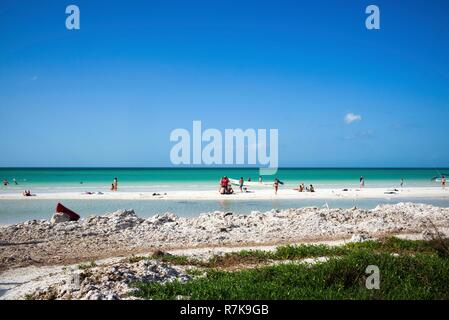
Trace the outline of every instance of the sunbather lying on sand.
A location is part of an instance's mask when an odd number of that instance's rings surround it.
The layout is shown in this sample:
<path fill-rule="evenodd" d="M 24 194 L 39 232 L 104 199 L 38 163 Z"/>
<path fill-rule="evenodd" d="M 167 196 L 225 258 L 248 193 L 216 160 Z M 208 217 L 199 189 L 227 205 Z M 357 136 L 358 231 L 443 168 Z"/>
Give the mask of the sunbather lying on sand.
<path fill-rule="evenodd" d="M 306 187 L 306 191 L 311 192 L 315 192 L 314 188 L 312 184 L 311 183 L 309 187 Z"/>
<path fill-rule="evenodd" d="M 26 197 L 30 196 L 34 196 L 36 195 L 32 194 L 30 190 L 26 190 L 21 194 L 24 196 L 28 196 Z"/>

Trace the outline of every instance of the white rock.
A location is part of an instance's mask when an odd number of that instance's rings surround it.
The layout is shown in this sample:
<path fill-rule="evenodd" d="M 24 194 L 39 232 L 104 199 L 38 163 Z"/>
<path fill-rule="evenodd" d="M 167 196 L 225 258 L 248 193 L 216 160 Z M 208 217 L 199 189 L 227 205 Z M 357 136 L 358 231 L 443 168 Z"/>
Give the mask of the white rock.
<path fill-rule="evenodd" d="M 350 242 L 362 242 L 370 240 L 373 238 L 366 234 L 355 234 L 353 235 L 352 236 Z"/>
<path fill-rule="evenodd" d="M 67 214 L 63 213 L 55 213 L 52 217 L 50 221 L 53 224 L 59 223 L 66 222 L 70 221 L 70 218 Z"/>

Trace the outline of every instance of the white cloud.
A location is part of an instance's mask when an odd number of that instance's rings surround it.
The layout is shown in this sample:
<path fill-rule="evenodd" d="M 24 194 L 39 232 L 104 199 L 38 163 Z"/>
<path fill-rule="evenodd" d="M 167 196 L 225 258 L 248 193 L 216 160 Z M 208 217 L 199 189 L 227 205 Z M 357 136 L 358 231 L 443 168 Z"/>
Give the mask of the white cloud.
<path fill-rule="evenodd" d="M 361 121 L 362 118 L 361 115 L 357 115 L 351 112 L 345 115 L 344 120 L 346 124 L 350 124 L 356 121 Z"/>

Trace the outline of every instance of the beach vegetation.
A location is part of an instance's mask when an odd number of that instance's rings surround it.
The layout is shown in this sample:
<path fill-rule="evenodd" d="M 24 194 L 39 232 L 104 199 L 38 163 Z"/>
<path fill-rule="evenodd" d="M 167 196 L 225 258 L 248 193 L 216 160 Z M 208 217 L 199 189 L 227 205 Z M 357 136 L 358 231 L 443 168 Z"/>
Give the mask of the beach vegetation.
<path fill-rule="evenodd" d="M 388 237 L 378 240 L 370 240 L 362 242 L 351 242 L 341 246 L 331 246 L 323 244 L 308 244 L 288 245 L 278 246 L 274 251 L 254 250 L 244 250 L 236 252 L 227 253 L 223 255 L 215 255 L 206 260 L 201 260 L 184 256 L 174 255 L 162 252 L 152 256 L 152 258 L 176 265 L 186 265 L 207 268 L 225 268 L 243 265 L 257 265 L 270 263 L 274 261 L 298 260 L 310 258 L 344 256 L 349 254 L 356 250 L 364 250 L 375 253 L 402 254 L 410 254 L 425 253 L 438 255 L 442 257 L 449 257 L 448 251 L 444 251 L 449 245 L 449 239 L 415 240 L 408 240 L 395 237 Z"/>
<path fill-rule="evenodd" d="M 95 261 L 91 261 L 88 263 L 84 264 L 80 264 L 78 265 L 78 269 L 83 270 L 85 270 L 96 267 L 97 265 Z"/>
<path fill-rule="evenodd" d="M 193 279 L 183 283 L 176 281 L 164 284 L 149 282 L 134 283 L 137 290 L 135 294 L 139 297 L 149 299 L 174 299 L 178 296 L 188 296 L 192 299 L 404 299 L 449 299 L 449 257 L 441 253 L 441 246 L 447 245 L 447 240 L 443 240 L 443 244 L 434 240 L 406 240 L 392 237 L 374 241 L 368 241 L 332 247 L 324 245 L 295 245 L 278 247 L 275 251 L 244 251 L 213 257 L 203 262 L 180 259 L 180 263 L 197 264 L 198 271 L 193 273 Z M 366 284 L 369 275 L 366 271 L 369 265 L 377 266 L 380 271 L 380 282 L 379 289 L 369 289 Z M 326 259 L 306 262 L 300 260 L 313 257 L 326 257 Z M 249 267 L 250 263 L 257 265 Z M 172 257 L 172 261 L 178 261 Z"/>

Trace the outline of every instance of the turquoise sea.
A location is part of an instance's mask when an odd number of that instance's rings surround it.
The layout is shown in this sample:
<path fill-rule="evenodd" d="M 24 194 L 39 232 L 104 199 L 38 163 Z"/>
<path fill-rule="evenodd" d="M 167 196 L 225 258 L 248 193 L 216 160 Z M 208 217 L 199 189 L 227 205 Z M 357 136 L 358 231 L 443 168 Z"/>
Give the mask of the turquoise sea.
<path fill-rule="evenodd" d="M 0 193 L 17 193 L 29 188 L 33 193 L 60 192 L 108 191 L 114 177 L 118 178 L 120 191 L 168 192 L 172 190 L 206 190 L 215 189 L 221 176 L 227 175 L 232 178 L 249 177 L 256 182 L 260 171 L 256 168 L 53 168 L 0 168 L 0 179 L 6 179 L 11 183 L 7 186 L 0 186 Z M 321 206 L 326 203 L 331 207 L 350 207 L 356 205 L 360 207 L 371 208 L 380 203 L 393 203 L 394 200 L 383 199 L 347 200 L 336 199 L 327 201 L 323 200 L 303 200 L 273 201 L 269 200 L 243 201 L 225 200 L 221 201 L 205 200 L 200 201 L 152 200 L 65 200 L 64 203 L 82 215 L 101 214 L 123 208 L 134 208 L 139 216 L 146 217 L 158 213 L 173 212 L 181 216 L 192 216 L 216 210 L 233 211 L 239 213 L 249 213 L 254 210 L 264 211 L 274 209 L 308 206 Z M 365 176 L 366 187 L 398 187 L 402 177 L 408 187 L 431 186 L 439 186 L 438 182 L 432 181 L 433 177 L 449 173 L 449 168 L 280 168 L 276 176 L 285 183 L 285 187 L 297 186 L 301 182 L 314 185 L 318 188 L 349 188 L 358 186 L 360 176 Z M 47 219 L 53 212 L 55 201 L 47 200 L 25 199 L 27 200 L 0 200 L 0 224 L 6 224 L 33 219 Z M 443 199 L 401 199 L 401 201 L 411 201 L 424 202 L 442 206 L 449 206 L 449 200 Z M 263 176 L 264 181 L 272 181 L 275 176 Z M 17 181 L 17 185 L 13 184 L 13 179 Z"/>
<path fill-rule="evenodd" d="M 12 180 L 16 179 L 22 189 L 26 188 L 48 190 L 56 190 L 96 188 L 108 188 L 114 177 L 118 178 L 121 188 L 128 190 L 134 189 L 145 190 L 175 189 L 184 188 L 205 190 L 217 185 L 221 176 L 225 175 L 237 179 L 241 177 L 257 180 L 259 176 L 259 170 L 254 168 L 107 168 L 0 168 L 0 178 L 9 180 L 11 188 L 2 188 L 0 192 L 7 192 L 15 189 Z M 408 168 L 404 169 L 394 168 L 280 168 L 276 176 L 288 185 L 298 185 L 300 181 L 308 184 L 312 183 L 320 187 L 329 187 L 358 186 L 359 176 L 365 176 L 366 186 L 397 186 L 403 177 L 408 186 L 433 186 L 437 184 L 430 179 L 444 173 L 449 173 L 449 168 Z M 275 176 L 264 176 L 264 181 L 272 181 Z"/>

